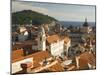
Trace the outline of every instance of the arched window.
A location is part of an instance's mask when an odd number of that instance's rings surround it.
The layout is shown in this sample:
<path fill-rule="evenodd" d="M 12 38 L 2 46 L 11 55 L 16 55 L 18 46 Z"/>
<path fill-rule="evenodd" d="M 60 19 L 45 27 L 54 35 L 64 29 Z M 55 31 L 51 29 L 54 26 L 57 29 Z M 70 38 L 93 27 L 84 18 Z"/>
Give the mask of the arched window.
<path fill-rule="evenodd" d="M 40 37 L 40 41 L 42 41 L 42 37 Z"/>

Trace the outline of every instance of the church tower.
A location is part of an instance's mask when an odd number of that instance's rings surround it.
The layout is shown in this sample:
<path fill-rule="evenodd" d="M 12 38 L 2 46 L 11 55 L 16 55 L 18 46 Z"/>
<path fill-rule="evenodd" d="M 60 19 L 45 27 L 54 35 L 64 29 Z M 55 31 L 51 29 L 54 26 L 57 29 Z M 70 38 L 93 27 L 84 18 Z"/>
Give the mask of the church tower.
<path fill-rule="evenodd" d="M 43 27 L 44 26 L 40 26 L 39 28 L 38 39 L 38 50 L 41 50 L 45 51 L 46 49 L 46 38 L 45 31 Z"/>
<path fill-rule="evenodd" d="M 85 21 L 83 25 L 84 27 L 88 27 L 89 26 L 87 20 L 87 18 L 85 18 Z"/>

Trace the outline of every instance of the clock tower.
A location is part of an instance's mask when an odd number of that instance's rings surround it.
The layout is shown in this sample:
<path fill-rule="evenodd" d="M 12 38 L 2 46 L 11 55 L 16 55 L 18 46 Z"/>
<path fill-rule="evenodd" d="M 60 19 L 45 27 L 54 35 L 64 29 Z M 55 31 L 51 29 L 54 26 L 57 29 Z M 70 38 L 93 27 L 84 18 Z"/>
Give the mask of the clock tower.
<path fill-rule="evenodd" d="M 38 35 L 38 50 L 41 50 L 45 51 L 46 49 L 46 38 L 45 31 L 43 27 L 44 26 L 40 26 L 38 32 L 39 30 Z"/>

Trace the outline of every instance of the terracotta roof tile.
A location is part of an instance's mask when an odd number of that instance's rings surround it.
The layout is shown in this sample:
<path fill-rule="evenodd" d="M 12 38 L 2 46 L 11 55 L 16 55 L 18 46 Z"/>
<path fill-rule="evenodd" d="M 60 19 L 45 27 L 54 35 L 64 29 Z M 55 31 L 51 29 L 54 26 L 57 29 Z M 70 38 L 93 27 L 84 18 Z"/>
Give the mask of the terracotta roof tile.
<path fill-rule="evenodd" d="M 69 37 L 64 37 L 64 42 L 67 43 L 71 40 L 70 39 Z"/>
<path fill-rule="evenodd" d="M 19 50 L 21 49 L 13 51 L 12 52 L 12 60 L 20 58 L 24 56 L 23 50 Z"/>
<path fill-rule="evenodd" d="M 79 62 L 80 68 L 82 68 L 86 66 L 87 66 L 88 62 L 89 63 L 94 66 L 96 66 L 96 58 L 92 53 L 86 52 L 82 54 L 78 57 L 80 57 Z"/>
<path fill-rule="evenodd" d="M 58 62 L 58 63 L 54 65 L 47 69 L 50 71 L 55 72 L 60 72 L 64 71 L 64 68 L 60 65 L 62 64 Z"/>
<path fill-rule="evenodd" d="M 50 56 L 49 52 L 45 51 L 39 51 L 41 52 L 37 52 L 26 56 L 22 56 L 19 58 L 20 57 L 16 55 L 15 58 L 13 55 L 12 58 L 12 63 L 22 60 L 28 58 L 33 57 L 34 62 L 35 66 L 38 66 L 40 64 L 37 62 L 41 61 L 46 58 L 49 58 Z M 16 53 L 18 54 L 17 51 Z"/>
<path fill-rule="evenodd" d="M 60 40 L 60 37 L 57 35 L 51 35 L 53 36 L 49 36 L 47 39 L 47 41 L 49 44 L 53 43 L 58 41 L 56 40 Z"/>

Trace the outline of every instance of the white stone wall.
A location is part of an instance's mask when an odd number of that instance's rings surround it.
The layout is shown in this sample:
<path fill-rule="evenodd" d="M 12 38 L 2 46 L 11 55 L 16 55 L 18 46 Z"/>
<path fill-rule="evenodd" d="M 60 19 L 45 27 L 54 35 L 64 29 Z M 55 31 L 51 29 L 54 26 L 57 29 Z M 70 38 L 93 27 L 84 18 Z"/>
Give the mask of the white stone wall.
<path fill-rule="evenodd" d="M 38 50 L 42 50 L 45 51 L 46 49 L 46 37 L 44 28 L 42 26 L 41 31 L 38 35 Z"/>
<path fill-rule="evenodd" d="M 43 41 L 43 43 L 42 50 L 45 51 L 46 49 L 46 41 Z"/>
<path fill-rule="evenodd" d="M 30 62 L 34 63 L 33 62 L 33 57 L 25 59 L 12 63 L 12 73 L 15 73 L 22 70 L 21 65 L 20 67 L 21 63 Z"/>
<path fill-rule="evenodd" d="M 28 32 L 23 33 L 25 34 L 19 34 L 18 37 L 19 41 L 25 41 L 28 37 Z"/>
<path fill-rule="evenodd" d="M 64 40 L 60 41 L 58 41 L 54 43 L 51 44 L 50 47 L 51 54 L 55 56 L 58 56 L 59 55 L 60 57 L 63 52 L 64 48 Z"/>
<path fill-rule="evenodd" d="M 68 54 L 68 50 L 71 45 L 71 41 L 69 40 L 67 44 L 63 45 L 66 47 L 64 47 L 66 52 L 67 52 L 67 56 Z"/>

